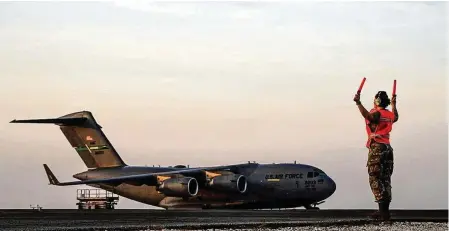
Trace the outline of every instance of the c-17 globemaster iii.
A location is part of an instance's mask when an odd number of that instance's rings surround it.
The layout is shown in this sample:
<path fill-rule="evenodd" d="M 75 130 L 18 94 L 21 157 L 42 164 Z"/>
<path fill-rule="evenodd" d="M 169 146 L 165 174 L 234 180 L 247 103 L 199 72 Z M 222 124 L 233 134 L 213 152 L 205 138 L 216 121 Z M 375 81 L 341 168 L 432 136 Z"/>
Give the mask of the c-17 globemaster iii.
<path fill-rule="evenodd" d="M 334 193 L 336 189 L 336 184 L 327 174 L 318 168 L 310 165 L 293 163 L 275 164 L 267 164 L 249 163 L 208 167 L 196 167 L 192 168 L 181 165 L 170 167 L 154 167 L 128 166 L 121 158 L 103 132 L 90 111 L 80 111 L 52 119 L 40 119 L 14 120 L 10 123 L 48 123 L 58 125 L 69 142 L 87 166 L 88 170 L 72 176 L 80 181 L 60 182 L 45 164 L 43 165 L 51 185 L 63 186 L 84 184 L 109 191 L 124 197 L 147 204 L 168 209 L 176 208 L 253 209 L 304 207 L 308 209 L 313 208 Z"/>

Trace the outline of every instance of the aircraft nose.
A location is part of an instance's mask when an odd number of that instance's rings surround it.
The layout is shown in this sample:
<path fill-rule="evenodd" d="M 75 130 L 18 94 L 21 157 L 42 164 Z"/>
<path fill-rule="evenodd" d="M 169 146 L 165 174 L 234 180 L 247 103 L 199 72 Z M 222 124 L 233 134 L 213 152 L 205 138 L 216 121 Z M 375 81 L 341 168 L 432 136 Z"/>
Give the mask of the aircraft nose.
<path fill-rule="evenodd" d="M 327 183 L 328 181 L 329 190 L 329 194 L 332 195 L 336 190 L 336 184 L 333 179 L 332 179 L 329 177 L 328 176 Z"/>

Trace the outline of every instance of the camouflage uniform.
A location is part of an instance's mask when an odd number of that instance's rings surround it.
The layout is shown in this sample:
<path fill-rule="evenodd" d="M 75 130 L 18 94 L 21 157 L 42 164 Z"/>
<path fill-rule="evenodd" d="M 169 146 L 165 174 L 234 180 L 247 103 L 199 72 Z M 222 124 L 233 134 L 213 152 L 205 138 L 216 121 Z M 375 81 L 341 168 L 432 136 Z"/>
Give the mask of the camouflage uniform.
<path fill-rule="evenodd" d="M 389 144 L 385 144 L 379 143 L 372 141 L 369 148 L 368 159 L 367 163 L 369 178 L 369 183 L 373 194 L 377 203 L 387 203 L 391 202 L 392 197 L 391 188 L 391 176 L 393 172 L 394 159 L 393 156 L 393 149 Z"/>

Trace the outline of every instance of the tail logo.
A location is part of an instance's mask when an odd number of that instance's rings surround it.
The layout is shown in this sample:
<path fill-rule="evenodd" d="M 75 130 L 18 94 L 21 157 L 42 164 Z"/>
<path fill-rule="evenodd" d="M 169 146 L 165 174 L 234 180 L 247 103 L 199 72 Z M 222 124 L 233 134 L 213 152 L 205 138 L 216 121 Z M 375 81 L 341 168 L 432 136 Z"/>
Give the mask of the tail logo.
<path fill-rule="evenodd" d="M 96 141 L 90 136 L 86 136 L 86 141 L 90 141 L 89 144 L 91 145 L 95 145 L 96 143 Z"/>

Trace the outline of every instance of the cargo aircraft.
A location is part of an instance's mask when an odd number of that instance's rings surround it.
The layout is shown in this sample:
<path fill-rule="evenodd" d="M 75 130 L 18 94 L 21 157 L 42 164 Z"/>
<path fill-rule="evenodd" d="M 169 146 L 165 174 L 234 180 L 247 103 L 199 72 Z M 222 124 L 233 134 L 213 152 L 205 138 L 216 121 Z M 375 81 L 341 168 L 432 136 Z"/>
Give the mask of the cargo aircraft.
<path fill-rule="evenodd" d="M 316 205 L 322 203 L 336 191 L 336 184 L 327 174 L 318 168 L 310 165 L 293 163 L 273 164 L 260 164 L 253 162 L 239 164 L 207 167 L 192 167 L 181 165 L 165 167 L 127 166 L 103 132 L 101 127 L 94 118 L 92 113 L 88 111 L 80 111 L 56 118 L 50 119 L 38 119 L 14 120 L 9 123 L 48 123 L 58 125 L 70 144 L 83 160 L 88 170 L 72 175 L 79 181 L 65 182 L 60 182 L 45 163 L 44 168 L 51 185 L 63 186 L 84 184 L 109 191 L 132 200 L 158 207 L 169 209 L 195 208 L 200 209 L 256 209 L 305 207 L 307 209 L 318 209 Z"/>

